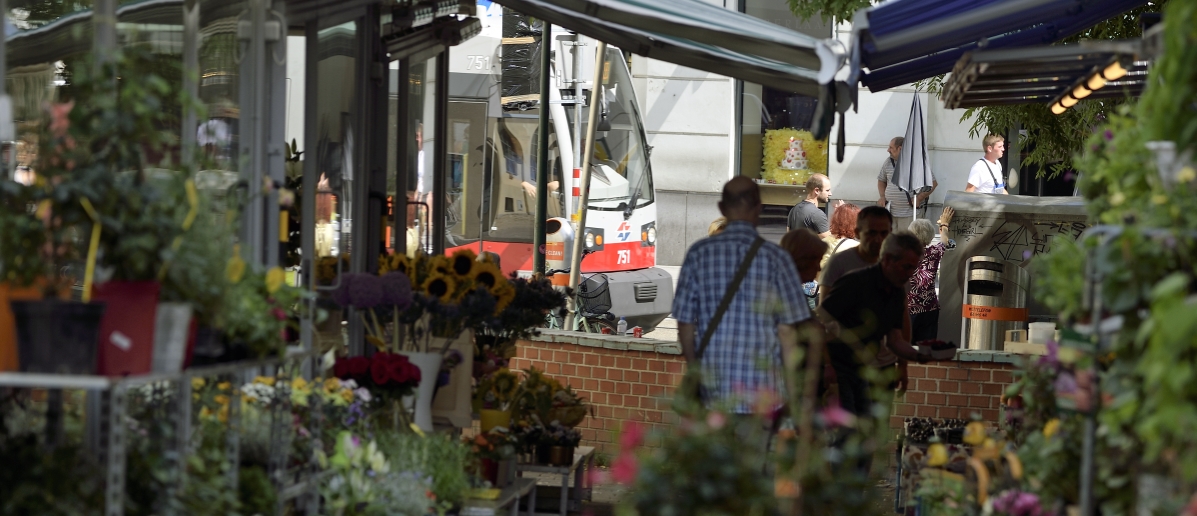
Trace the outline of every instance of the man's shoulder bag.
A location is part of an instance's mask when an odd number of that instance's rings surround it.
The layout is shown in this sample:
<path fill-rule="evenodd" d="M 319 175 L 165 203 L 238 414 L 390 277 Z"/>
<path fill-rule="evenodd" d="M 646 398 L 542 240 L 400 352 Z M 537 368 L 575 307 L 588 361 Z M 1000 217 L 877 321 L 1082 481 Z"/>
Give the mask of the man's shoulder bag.
<path fill-rule="evenodd" d="M 764 244 L 764 239 L 758 236 L 750 247 L 738 268 L 722 299 L 704 333 L 695 351 L 695 362 L 687 365 L 687 369 L 678 390 L 679 396 L 704 405 L 710 398 L 702 382 L 701 362 L 704 352 L 741 285 L 759 249 Z"/>

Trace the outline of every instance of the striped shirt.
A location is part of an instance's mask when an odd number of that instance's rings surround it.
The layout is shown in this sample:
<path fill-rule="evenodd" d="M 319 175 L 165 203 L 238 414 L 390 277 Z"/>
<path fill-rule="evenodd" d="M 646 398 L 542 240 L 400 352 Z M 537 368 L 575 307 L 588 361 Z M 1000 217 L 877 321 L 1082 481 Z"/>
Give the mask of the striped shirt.
<path fill-rule="evenodd" d="M 886 158 L 878 177 L 878 181 L 886 182 L 885 196 L 890 212 L 895 217 L 913 217 L 913 209 L 911 205 L 911 198 L 904 192 L 893 181 L 893 176 L 896 166 L 895 160 L 891 158 Z"/>
<path fill-rule="evenodd" d="M 777 325 L 798 323 L 810 317 L 801 281 L 791 257 L 777 245 L 767 242 L 761 246 L 736 294 L 701 358 L 706 386 L 715 400 L 733 400 L 735 413 L 751 413 L 754 393 L 766 390 L 785 396 L 785 387 Z M 755 228 L 747 222 L 732 221 L 722 233 L 695 243 L 688 251 L 681 269 L 672 314 L 679 323 L 695 324 L 697 347 L 701 340 L 740 264 L 757 235 Z"/>

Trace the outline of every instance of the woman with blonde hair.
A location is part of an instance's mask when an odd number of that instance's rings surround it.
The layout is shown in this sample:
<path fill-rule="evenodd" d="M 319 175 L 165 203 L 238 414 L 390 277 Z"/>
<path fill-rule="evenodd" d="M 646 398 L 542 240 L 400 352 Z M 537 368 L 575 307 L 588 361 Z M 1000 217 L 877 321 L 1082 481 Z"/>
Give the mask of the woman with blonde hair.
<path fill-rule="evenodd" d="M 722 232 L 727 226 L 728 222 L 727 218 L 721 216 L 713 221 L 709 226 L 708 231 L 708 237 L 714 236 Z"/>

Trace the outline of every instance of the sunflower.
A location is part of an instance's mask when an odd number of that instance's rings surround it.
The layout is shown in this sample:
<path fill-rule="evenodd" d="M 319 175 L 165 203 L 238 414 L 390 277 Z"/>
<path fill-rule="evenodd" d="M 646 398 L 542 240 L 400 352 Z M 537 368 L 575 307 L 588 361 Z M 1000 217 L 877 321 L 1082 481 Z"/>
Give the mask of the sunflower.
<path fill-rule="evenodd" d="M 493 293 L 502 284 L 506 283 L 501 271 L 497 266 L 489 262 L 479 262 L 472 270 L 471 277 L 475 284 L 484 287 Z"/>
<path fill-rule="evenodd" d="M 456 289 L 456 283 L 452 277 L 438 272 L 432 272 L 422 285 L 424 292 L 431 297 L 438 299 L 441 303 L 446 303 L 450 301 Z"/>
<path fill-rule="evenodd" d="M 453 273 L 452 261 L 447 257 L 442 255 L 427 257 L 428 265 L 428 273 L 431 274 L 439 273 L 445 275 Z"/>
<path fill-rule="evenodd" d="M 503 283 L 502 286 L 496 288 L 492 293 L 496 298 L 496 313 L 500 313 L 514 300 L 516 293 L 514 287 L 507 283 Z"/>
<path fill-rule="evenodd" d="M 384 275 L 390 272 L 400 272 L 406 275 L 410 278 L 412 275 L 412 262 L 405 254 L 397 253 L 384 256 L 380 261 L 379 274 Z"/>
<path fill-rule="evenodd" d="M 462 249 L 453 253 L 450 259 L 451 263 L 451 269 L 457 276 L 462 278 L 470 276 L 472 271 L 476 268 L 477 263 L 477 256 L 471 249 Z"/>

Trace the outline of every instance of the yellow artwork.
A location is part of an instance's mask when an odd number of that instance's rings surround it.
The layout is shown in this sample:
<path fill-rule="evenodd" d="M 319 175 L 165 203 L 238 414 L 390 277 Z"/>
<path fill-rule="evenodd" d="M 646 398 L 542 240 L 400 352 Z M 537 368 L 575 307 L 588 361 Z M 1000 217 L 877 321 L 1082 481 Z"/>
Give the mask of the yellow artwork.
<path fill-rule="evenodd" d="M 761 178 L 767 182 L 782 184 L 802 185 L 814 173 L 827 173 L 827 140 L 815 140 L 809 131 L 787 128 L 766 130 L 763 139 L 763 158 Z M 781 163 L 786 157 L 786 151 L 789 147 L 791 138 L 802 141 L 804 150 L 806 154 L 807 168 L 799 170 L 793 170 L 782 168 Z"/>

